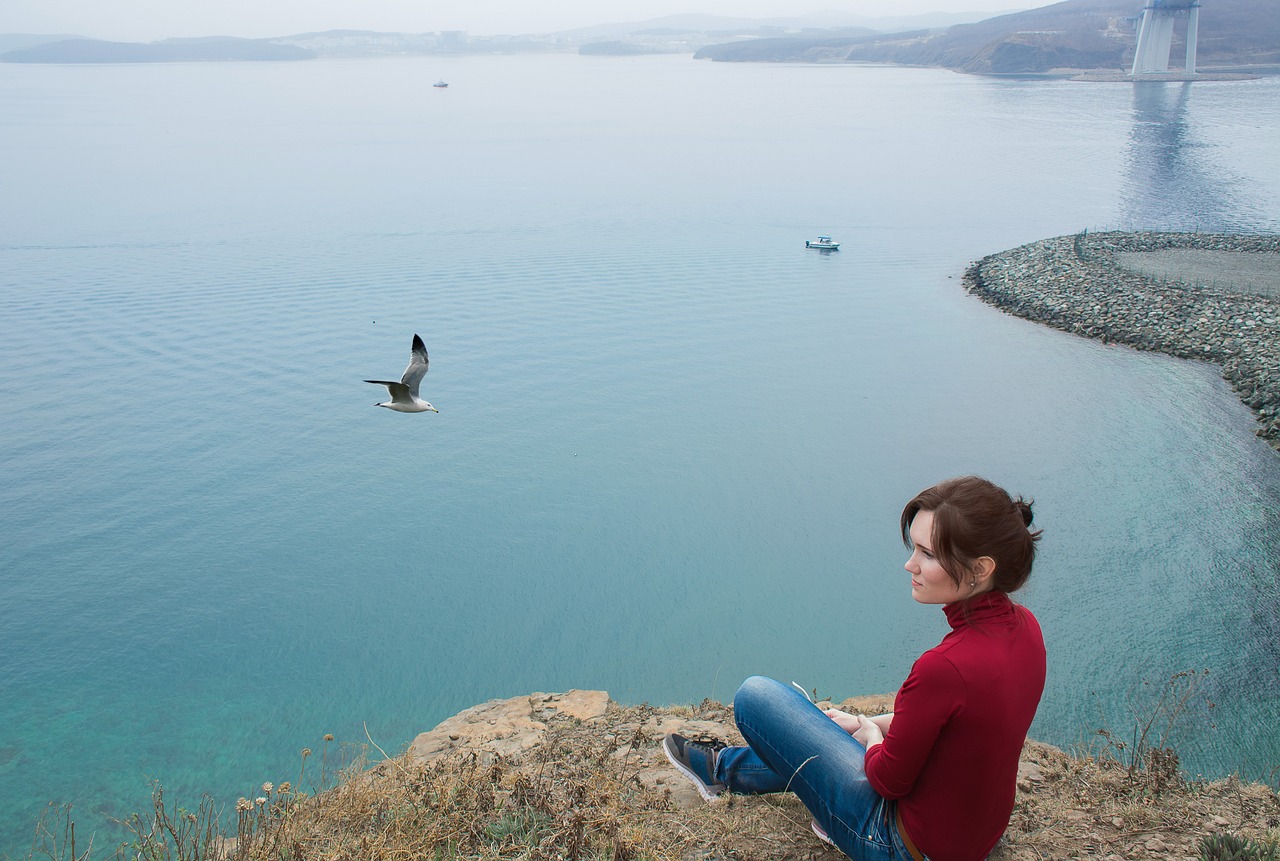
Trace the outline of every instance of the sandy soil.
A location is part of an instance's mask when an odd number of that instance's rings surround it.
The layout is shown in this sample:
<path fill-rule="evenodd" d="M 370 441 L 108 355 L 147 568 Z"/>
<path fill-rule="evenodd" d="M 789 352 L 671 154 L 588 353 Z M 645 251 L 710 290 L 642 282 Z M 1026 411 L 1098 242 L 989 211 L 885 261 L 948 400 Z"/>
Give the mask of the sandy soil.
<path fill-rule="evenodd" d="M 1115 255 L 1116 263 L 1124 269 L 1151 277 L 1213 287 L 1233 292 L 1259 295 L 1280 300 L 1280 254 L 1192 249 L 1167 249 L 1150 252 L 1120 252 Z"/>

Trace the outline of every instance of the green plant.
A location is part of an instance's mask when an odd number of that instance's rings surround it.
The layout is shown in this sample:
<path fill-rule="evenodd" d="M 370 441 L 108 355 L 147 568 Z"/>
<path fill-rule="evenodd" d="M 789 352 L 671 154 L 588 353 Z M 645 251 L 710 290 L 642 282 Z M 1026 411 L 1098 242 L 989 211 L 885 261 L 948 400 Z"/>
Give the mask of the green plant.
<path fill-rule="evenodd" d="M 554 821 L 548 814 L 536 810 L 503 811 L 497 818 L 484 826 L 486 836 L 496 844 L 504 845 L 537 845 L 548 832 Z"/>
<path fill-rule="evenodd" d="M 1223 832 L 1201 838 L 1198 849 L 1200 858 L 1204 861 L 1277 861 L 1279 849 L 1275 842 L 1260 843 L 1236 834 Z"/>

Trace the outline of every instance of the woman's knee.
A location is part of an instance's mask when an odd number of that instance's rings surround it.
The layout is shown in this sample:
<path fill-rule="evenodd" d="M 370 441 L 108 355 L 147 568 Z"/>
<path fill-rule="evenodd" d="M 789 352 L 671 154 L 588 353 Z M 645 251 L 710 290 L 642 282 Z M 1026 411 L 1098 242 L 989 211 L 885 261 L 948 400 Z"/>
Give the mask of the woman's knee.
<path fill-rule="evenodd" d="M 757 675 L 750 677 L 743 682 L 736 693 L 734 699 L 734 707 L 736 715 L 747 712 L 766 704 L 778 702 L 780 694 L 785 695 L 788 689 L 779 682 L 773 679 Z"/>

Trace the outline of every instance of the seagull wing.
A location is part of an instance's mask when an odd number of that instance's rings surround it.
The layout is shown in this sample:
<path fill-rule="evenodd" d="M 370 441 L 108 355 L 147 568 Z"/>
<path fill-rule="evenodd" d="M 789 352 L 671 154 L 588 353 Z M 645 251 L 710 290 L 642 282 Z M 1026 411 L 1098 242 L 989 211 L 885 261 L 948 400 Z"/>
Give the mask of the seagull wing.
<path fill-rule="evenodd" d="M 415 333 L 412 344 L 411 360 L 401 379 L 401 383 L 412 396 L 417 397 L 419 390 L 420 383 L 428 369 L 428 355 L 424 344 L 419 336 Z M 396 393 L 392 388 L 393 398 Z"/>
<path fill-rule="evenodd" d="M 364 380 L 366 382 L 385 386 L 388 390 L 392 403 L 412 404 L 414 400 L 410 387 L 400 382 L 379 380 Z"/>

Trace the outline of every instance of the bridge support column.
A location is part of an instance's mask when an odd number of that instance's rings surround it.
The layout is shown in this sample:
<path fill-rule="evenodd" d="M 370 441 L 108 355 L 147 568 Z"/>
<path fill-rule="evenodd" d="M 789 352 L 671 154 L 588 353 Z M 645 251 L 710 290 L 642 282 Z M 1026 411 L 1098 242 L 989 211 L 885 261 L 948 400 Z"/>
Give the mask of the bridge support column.
<path fill-rule="evenodd" d="M 1186 55 L 1184 67 L 1187 75 L 1194 75 L 1196 71 L 1196 56 L 1198 32 L 1198 20 L 1200 8 L 1199 3 L 1193 3 L 1189 10 L 1189 14 L 1186 35 Z"/>
<path fill-rule="evenodd" d="M 1170 51 L 1174 32 L 1174 19 L 1180 17 L 1187 17 L 1185 75 L 1195 75 L 1196 49 L 1200 0 L 1147 0 L 1140 16 L 1134 59 L 1131 74 L 1160 74 L 1169 72 Z"/>
<path fill-rule="evenodd" d="M 1132 74 L 1167 72 L 1170 48 L 1172 40 L 1174 19 L 1153 3 L 1149 3 L 1143 12 Z"/>

